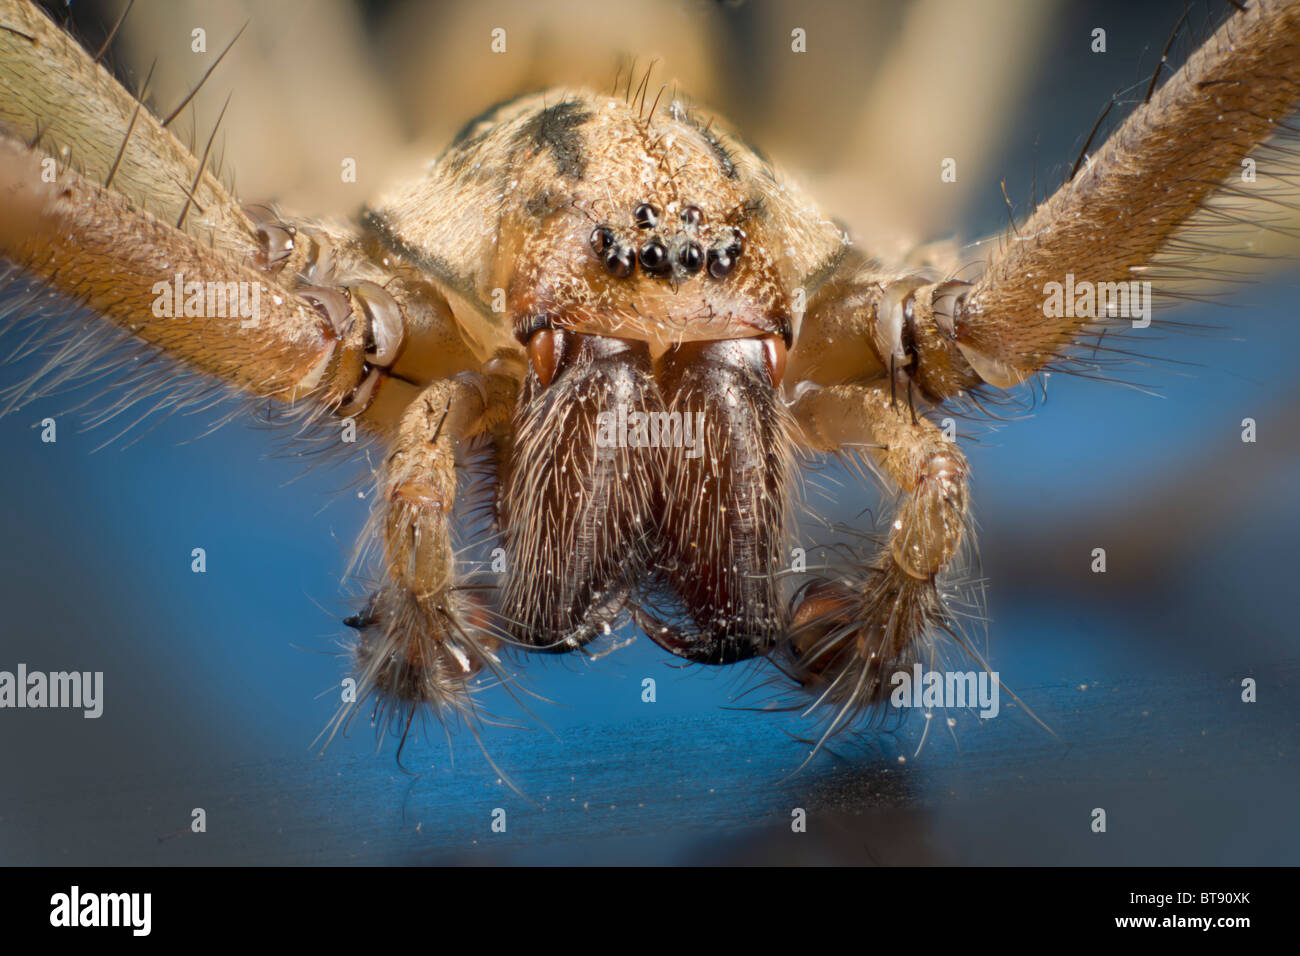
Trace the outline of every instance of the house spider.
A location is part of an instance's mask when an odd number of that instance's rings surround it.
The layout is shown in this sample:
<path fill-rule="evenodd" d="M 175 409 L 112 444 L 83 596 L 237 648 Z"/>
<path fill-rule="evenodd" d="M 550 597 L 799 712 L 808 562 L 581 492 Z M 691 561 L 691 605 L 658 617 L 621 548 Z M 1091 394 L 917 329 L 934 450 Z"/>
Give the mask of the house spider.
<path fill-rule="evenodd" d="M 1086 361 L 1108 331 L 1149 324 L 1150 283 L 1170 292 L 1196 268 L 1188 228 L 1232 217 L 1243 160 L 1277 133 L 1300 99 L 1300 4 L 1252 2 L 1232 14 L 1180 70 L 1155 77 L 1144 99 L 1104 143 L 1083 154 L 1063 186 L 971 265 L 940 246 L 897 261 L 857 245 L 780 171 L 716 118 L 631 72 L 609 92 L 560 88 L 511 100 L 468 122 L 425 175 L 371 201 L 352 223 L 239 204 L 209 167 L 210 144 L 194 156 L 155 118 L 43 14 L 23 1 L 0 1 L 0 254 L 28 274 L 190 368 L 312 417 L 357 423 L 384 446 L 371 529 L 384 571 L 353 626 L 359 695 L 341 715 L 369 699 L 405 733 L 417 711 L 475 719 L 483 679 L 511 680 L 516 651 L 560 653 L 598 646 L 629 616 L 664 651 L 714 667 L 765 659 L 824 716 L 822 739 L 879 710 L 896 674 L 933 657 L 938 635 L 954 631 L 943 589 L 971 535 L 966 456 L 934 420 L 939 410 L 972 408 L 1050 368 Z M 860 458 L 898 494 L 881 547 L 833 574 L 802 576 L 789 566 L 798 456 Z M 452 535 L 471 451 L 486 460 L 502 560 L 497 579 L 473 580 L 458 563 Z M 257 315 L 225 309 L 254 289 Z"/>

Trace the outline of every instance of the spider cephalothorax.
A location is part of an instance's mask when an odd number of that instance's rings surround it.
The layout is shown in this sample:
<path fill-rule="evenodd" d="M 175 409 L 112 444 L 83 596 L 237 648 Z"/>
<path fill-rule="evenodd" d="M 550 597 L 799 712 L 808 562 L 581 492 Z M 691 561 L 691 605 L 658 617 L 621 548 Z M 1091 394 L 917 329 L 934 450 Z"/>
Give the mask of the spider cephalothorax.
<path fill-rule="evenodd" d="M 949 625 L 941 587 L 968 538 L 967 463 L 956 443 L 927 417 L 934 408 L 1010 387 L 1069 357 L 1073 343 L 1126 324 L 1117 313 L 1051 309 L 1047 289 L 1079 279 L 1102 288 L 1141 277 L 1187 277 L 1206 245 L 1178 246 L 1179 231 L 1208 207 L 1245 154 L 1267 140 L 1300 100 L 1300 4 L 1254 2 L 1233 15 L 1179 70 L 1149 92 L 1119 129 L 983 262 L 919 256 L 906 263 L 883 262 L 859 248 L 753 148 L 673 95 L 647 104 L 646 85 L 621 97 L 563 88 L 507 102 L 468 123 L 424 176 L 365 206 L 356 224 L 310 220 L 235 203 L 226 187 L 47 19 L 20 0 L 0 0 L 0 183 L 7 199 L 0 254 L 175 358 L 254 394 L 355 419 L 389 448 L 379 475 L 372 533 L 382 544 L 382 581 L 356 618 L 358 671 L 380 703 L 472 714 L 474 682 L 487 669 L 505 676 L 505 649 L 572 651 L 602 637 L 628 616 L 672 654 L 714 665 L 763 656 L 829 708 L 828 734 L 880 703 L 893 674 L 934 650 L 932 636 Z M 862 457 L 899 495 L 880 549 L 821 579 L 787 565 L 797 454 Z M 470 581 L 456 560 L 451 531 L 465 449 L 487 449 L 502 563 L 486 581 Z M 155 285 L 253 282 L 266 292 L 256 319 L 151 311 Z M 77 161 L 48 176 L 49 160 L 69 142 Z M 42 110 L 60 103 L 53 129 Z M 28 95 L 34 75 L 49 88 Z"/>
<path fill-rule="evenodd" d="M 388 250 L 455 287 L 474 290 L 456 319 L 465 327 L 479 323 L 484 350 L 524 346 L 531 367 L 513 414 L 513 442 L 501 459 L 501 509 L 507 560 L 500 610 L 507 630 L 522 645 L 571 650 L 608 631 L 629 606 L 658 643 L 689 659 L 726 664 L 769 651 L 786 629 L 787 617 L 778 587 L 793 427 L 780 392 L 787 351 L 802 318 L 793 303 L 810 294 L 848 250 L 842 234 L 746 150 L 722 145 L 719 134 L 676 101 L 659 112 L 620 98 L 559 89 L 500 107 L 466 129 L 422 182 L 409 186 L 366 218 Z M 467 191 L 481 199 L 477 254 L 467 260 L 460 233 L 448 233 L 426 214 Z M 487 317 L 475 306 L 496 296 L 506 308 Z M 621 425 L 602 446 L 602 418 Z"/>

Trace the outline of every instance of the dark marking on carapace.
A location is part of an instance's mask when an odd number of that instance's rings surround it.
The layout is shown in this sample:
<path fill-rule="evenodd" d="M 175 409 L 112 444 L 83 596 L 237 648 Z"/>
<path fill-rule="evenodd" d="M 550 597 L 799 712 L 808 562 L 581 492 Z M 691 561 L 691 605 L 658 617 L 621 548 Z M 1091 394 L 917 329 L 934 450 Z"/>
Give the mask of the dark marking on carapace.
<path fill-rule="evenodd" d="M 516 136 L 516 142 L 521 148 L 544 149 L 551 154 L 561 175 L 579 181 L 585 173 L 587 163 L 586 144 L 580 130 L 594 115 L 578 100 L 567 100 L 553 106 L 540 110 L 523 125 Z"/>
<path fill-rule="evenodd" d="M 496 124 L 496 119 L 501 112 L 524 97 L 520 95 L 501 100 L 488 107 L 462 125 L 447 147 L 447 151 L 470 149 L 484 138 L 485 134 Z"/>
<path fill-rule="evenodd" d="M 478 149 L 501 123 L 501 114 L 526 97 L 514 96 L 500 101 L 487 108 L 464 124 L 457 132 L 450 143 L 438 158 L 436 165 L 449 171 L 456 176 L 463 175 L 472 158 L 482 155 Z"/>

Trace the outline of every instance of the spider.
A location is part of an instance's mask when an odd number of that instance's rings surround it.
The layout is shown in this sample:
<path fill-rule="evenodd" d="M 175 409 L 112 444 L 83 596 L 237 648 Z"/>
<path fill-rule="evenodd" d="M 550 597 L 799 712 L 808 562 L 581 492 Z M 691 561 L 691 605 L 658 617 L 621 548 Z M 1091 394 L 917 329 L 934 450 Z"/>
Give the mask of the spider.
<path fill-rule="evenodd" d="M 631 70 L 609 91 L 564 87 L 509 100 L 468 121 L 424 175 L 370 201 L 352 223 L 239 204 L 208 166 L 212 140 L 194 156 L 154 117 L 36 8 L 8 0 L 0 6 L 0 182 L 7 198 L 0 253 L 20 269 L 190 368 L 321 421 L 326 415 L 365 429 L 384 447 L 370 532 L 383 564 L 380 584 L 354 617 L 357 701 L 371 700 L 405 732 L 418 712 L 475 718 L 484 677 L 508 681 L 518 652 L 564 653 L 599 647 L 628 617 L 666 653 L 712 667 L 763 659 L 825 719 L 822 740 L 879 711 L 897 674 L 933 657 L 940 634 L 957 634 L 945 590 L 971 540 L 968 464 L 958 443 L 935 422 L 944 410 L 976 408 L 1041 373 L 1105 351 L 1104 334 L 1149 325 L 1150 284 L 1174 287 L 1196 268 L 1185 230 L 1206 217 L 1230 218 L 1243 159 L 1277 133 L 1300 99 L 1300 3 L 1252 3 L 1233 13 L 1179 71 L 1154 76 L 1143 100 L 1104 143 L 1089 142 L 1063 185 L 1003 238 L 986 244 L 975 267 L 941 245 L 898 259 L 858 245 L 785 174 L 719 118 Z M 898 493 L 881 547 L 831 574 L 804 575 L 790 563 L 799 461 L 832 455 L 861 459 Z M 502 561 L 495 579 L 474 579 L 458 564 L 453 535 L 471 458 L 481 466 Z"/>

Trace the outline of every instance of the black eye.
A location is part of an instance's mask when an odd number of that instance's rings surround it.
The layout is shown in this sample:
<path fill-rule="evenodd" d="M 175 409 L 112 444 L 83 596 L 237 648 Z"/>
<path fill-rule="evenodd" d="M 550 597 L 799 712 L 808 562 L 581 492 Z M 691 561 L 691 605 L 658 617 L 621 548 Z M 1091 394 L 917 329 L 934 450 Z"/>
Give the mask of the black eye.
<path fill-rule="evenodd" d="M 689 227 L 696 227 L 702 223 L 703 219 L 701 210 L 694 205 L 683 208 L 680 215 L 683 223 Z"/>
<path fill-rule="evenodd" d="M 615 239 L 613 231 L 609 227 L 601 225 L 595 228 L 591 233 L 589 239 L 590 245 L 594 253 L 599 256 L 603 255 L 613 244 Z"/>
<path fill-rule="evenodd" d="M 634 265 L 634 260 L 631 248 L 623 245 L 616 245 L 609 248 L 605 253 L 602 260 L 606 269 L 614 276 L 620 278 L 630 275 Z"/>
<path fill-rule="evenodd" d="M 708 273 L 715 278 L 723 278 L 733 270 L 735 263 L 734 257 L 729 254 L 730 250 L 720 250 L 715 248 L 708 251 Z"/>
<path fill-rule="evenodd" d="M 641 203 L 634 210 L 633 214 L 635 223 L 638 228 L 645 229 L 651 229 L 657 226 L 659 222 L 659 210 L 653 205 L 646 203 Z"/>
<path fill-rule="evenodd" d="M 651 240 L 641 247 L 638 258 L 642 268 L 649 272 L 660 272 L 665 270 L 668 264 L 668 257 L 667 250 L 663 243 L 658 240 Z"/>
<path fill-rule="evenodd" d="M 698 272 L 704 264 L 704 252 L 698 244 L 692 242 L 684 246 L 679 253 L 679 262 L 683 269 L 692 274 Z"/>

